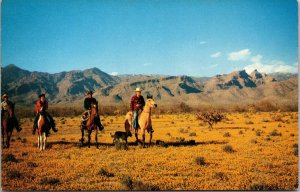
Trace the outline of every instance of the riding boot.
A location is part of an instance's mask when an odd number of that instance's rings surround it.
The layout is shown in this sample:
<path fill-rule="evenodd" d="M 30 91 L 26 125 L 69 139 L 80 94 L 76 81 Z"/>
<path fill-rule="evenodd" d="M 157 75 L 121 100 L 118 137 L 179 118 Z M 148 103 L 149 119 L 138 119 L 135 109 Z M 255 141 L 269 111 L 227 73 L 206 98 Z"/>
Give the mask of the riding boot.
<path fill-rule="evenodd" d="M 37 124 L 35 123 L 34 123 L 32 131 L 32 133 L 34 136 L 37 128 Z"/>
<path fill-rule="evenodd" d="M 18 133 L 19 132 L 23 129 L 20 127 L 20 126 L 18 121 L 16 117 L 13 115 L 13 118 L 14 124 Z"/>
<path fill-rule="evenodd" d="M 39 116 L 39 114 L 37 114 L 34 120 L 34 125 L 33 126 L 32 133 L 34 136 L 37 128 L 37 123 Z"/>

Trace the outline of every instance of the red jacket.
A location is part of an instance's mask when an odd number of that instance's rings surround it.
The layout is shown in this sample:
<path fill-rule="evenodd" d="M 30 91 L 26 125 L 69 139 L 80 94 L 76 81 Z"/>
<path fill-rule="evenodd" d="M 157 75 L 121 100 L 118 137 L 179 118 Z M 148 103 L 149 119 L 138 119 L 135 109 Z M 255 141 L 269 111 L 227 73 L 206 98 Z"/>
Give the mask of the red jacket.
<path fill-rule="evenodd" d="M 134 111 L 136 110 L 143 109 L 144 105 L 145 107 L 145 102 L 143 97 L 142 95 L 139 97 L 138 97 L 135 95 L 134 94 L 131 98 L 130 105 L 130 111 Z"/>
<path fill-rule="evenodd" d="M 36 106 L 35 110 L 37 114 L 39 112 L 41 107 L 43 107 L 46 112 L 48 109 L 48 102 L 46 100 L 43 102 L 40 100 L 38 100 L 36 104 Z"/>

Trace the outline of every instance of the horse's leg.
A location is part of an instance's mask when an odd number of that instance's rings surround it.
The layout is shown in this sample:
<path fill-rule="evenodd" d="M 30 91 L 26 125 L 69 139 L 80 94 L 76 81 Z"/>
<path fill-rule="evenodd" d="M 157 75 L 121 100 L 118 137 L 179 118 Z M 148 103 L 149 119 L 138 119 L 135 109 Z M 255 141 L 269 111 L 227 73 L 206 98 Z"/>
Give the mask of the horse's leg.
<path fill-rule="evenodd" d="M 1 135 L 2 133 L 2 147 L 5 148 L 5 144 L 4 146 L 5 142 L 4 143 L 5 138 L 5 129 L 3 125 L 2 123 L 2 129 L 3 127 L 2 131 Z"/>
<path fill-rule="evenodd" d="M 46 134 L 46 132 L 43 132 L 42 136 L 43 134 L 43 148 L 41 149 L 45 150 L 47 137 Z"/>
<path fill-rule="evenodd" d="M 145 148 L 145 131 L 146 130 L 142 129 L 142 136 L 143 148 Z"/>
<path fill-rule="evenodd" d="M 98 135 L 98 129 L 96 127 L 95 134 L 95 138 L 97 150 L 99 148 L 98 143 L 98 138 L 97 133 Z"/>
<path fill-rule="evenodd" d="M 12 129 L 11 131 L 7 131 L 7 139 L 6 144 L 7 142 L 7 148 L 11 147 L 10 146 L 10 141 L 12 133 Z"/>
<path fill-rule="evenodd" d="M 149 144 L 149 146 L 151 146 L 152 136 L 153 135 L 151 131 L 150 135 Z"/>
<path fill-rule="evenodd" d="M 82 147 L 84 143 L 84 129 L 82 125 L 81 128 L 81 133 L 82 135 L 81 142 Z"/>
<path fill-rule="evenodd" d="M 88 130 L 88 148 L 90 148 L 90 144 L 91 136 L 91 130 Z"/>
<path fill-rule="evenodd" d="M 40 133 L 38 136 L 38 147 L 41 151 L 42 147 L 42 137 Z"/>
<path fill-rule="evenodd" d="M 136 140 L 136 144 L 138 144 L 138 129 L 134 129 L 134 132 Z"/>

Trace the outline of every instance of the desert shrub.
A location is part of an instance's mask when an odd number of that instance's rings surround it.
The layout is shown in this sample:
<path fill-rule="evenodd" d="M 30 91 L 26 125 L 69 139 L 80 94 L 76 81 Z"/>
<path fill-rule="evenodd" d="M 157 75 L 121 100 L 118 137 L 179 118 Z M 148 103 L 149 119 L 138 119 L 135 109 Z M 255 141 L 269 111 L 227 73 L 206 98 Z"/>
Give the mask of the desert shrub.
<path fill-rule="evenodd" d="M 168 133 L 166 133 L 166 135 L 171 137 L 171 135 L 168 131 Z"/>
<path fill-rule="evenodd" d="M 293 137 L 296 135 L 292 133 L 291 132 L 290 136 Z"/>
<path fill-rule="evenodd" d="M 256 140 L 252 139 L 250 142 L 254 144 L 258 143 L 257 142 Z"/>
<path fill-rule="evenodd" d="M 270 141 L 272 139 L 270 137 L 266 137 L 265 140 L 266 141 Z"/>
<path fill-rule="evenodd" d="M 31 168 L 36 167 L 37 167 L 39 166 L 35 163 L 33 162 L 29 162 L 27 163 L 28 167 L 33 167 Z"/>
<path fill-rule="evenodd" d="M 56 178 L 50 178 L 44 177 L 46 178 L 42 178 L 42 180 L 40 182 L 41 185 L 59 185 L 60 184 L 60 180 Z"/>
<path fill-rule="evenodd" d="M 278 127 L 282 127 L 282 125 L 280 124 L 278 124 Z"/>
<path fill-rule="evenodd" d="M 232 135 L 228 132 L 225 132 L 223 136 L 224 137 L 230 137 Z"/>
<path fill-rule="evenodd" d="M 195 162 L 199 165 L 206 165 L 207 163 L 206 164 L 205 158 L 200 156 L 201 157 L 197 157 L 195 158 Z"/>
<path fill-rule="evenodd" d="M 258 131 L 257 129 L 255 134 L 257 135 L 255 136 L 261 136 L 262 132 L 262 131 L 258 129 Z"/>
<path fill-rule="evenodd" d="M 115 148 L 118 150 L 128 150 L 128 145 L 126 143 L 118 141 L 116 141 L 115 143 L 114 141 Z"/>
<path fill-rule="evenodd" d="M 270 122 L 270 120 L 264 118 L 260 121 L 263 122 Z"/>
<path fill-rule="evenodd" d="M 226 118 L 227 117 L 223 114 L 217 111 L 211 111 L 209 112 L 198 112 L 196 115 L 196 119 L 204 122 L 205 123 L 209 124 L 209 127 L 212 128 L 213 124 L 216 124 Z"/>
<path fill-rule="evenodd" d="M 188 133 L 188 130 L 183 129 L 185 128 L 181 128 L 177 131 L 180 133 Z"/>
<path fill-rule="evenodd" d="M 18 162 L 18 161 L 14 155 L 12 154 L 8 154 L 4 156 L 3 161 L 4 162 Z"/>
<path fill-rule="evenodd" d="M 249 124 L 254 124 L 254 122 L 249 120 L 248 120 L 244 123 L 248 125 Z"/>
<path fill-rule="evenodd" d="M 196 134 L 197 133 L 193 132 L 188 135 L 190 136 L 196 136 Z"/>
<path fill-rule="evenodd" d="M 255 184 L 251 184 L 249 187 L 249 190 L 262 191 L 278 190 L 278 187 L 265 184 L 266 183 L 253 183 Z"/>
<path fill-rule="evenodd" d="M 125 186 L 127 188 L 125 189 L 132 190 L 133 188 L 133 181 L 131 177 L 127 175 L 124 175 L 121 180 L 121 184 Z"/>
<path fill-rule="evenodd" d="M 22 172 L 20 172 L 17 170 L 8 170 L 6 174 L 6 176 L 10 179 L 18 179 L 23 177 L 21 173 Z"/>
<path fill-rule="evenodd" d="M 231 153 L 235 152 L 232 146 L 230 145 L 227 145 L 223 146 L 223 151 L 229 153 Z"/>
<path fill-rule="evenodd" d="M 274 130 L 268 134 L 270 135 L 268 136 L 281 136 L 282 134 L 278 132 L 277 131 L 276 129 Z"/>
<path fill-rule="evenodd" d="M 22 155 L 23 156 L 27 156 L 28 154 L 28 152 L 22 152 L 21 156 Z"/>
<path fill-rule="evenodd" d="M 114 177 L 114 174 L 109 172 L 103 168 L 101 168 L 98 173 L 98 175 L 108 177 Z"/>
<path fill-rule="evenodd" d="M 245 133 L 241 130 L 240 129 L 239 134 L 243 134 Z"/>
<path fill-rule="evenodd" d="M 183 137 L 177 137 L 174 139 L 181 141 L 179 142 L 184 142 L 185 140 L 185 138 Z"/>
<path fill-rule="evenodd" d="M 216 179 L 224 181 L 224 180 L 228 180 L 229 178 L 222 172 L 216 172 L 215 174 L 214 172 L 213 178 Z"/>
<path fill-rule="evenodd" d="M 298 156 L 298 144 L 294 144 L 293 147 L 293 154 L 296 156 Z"/>

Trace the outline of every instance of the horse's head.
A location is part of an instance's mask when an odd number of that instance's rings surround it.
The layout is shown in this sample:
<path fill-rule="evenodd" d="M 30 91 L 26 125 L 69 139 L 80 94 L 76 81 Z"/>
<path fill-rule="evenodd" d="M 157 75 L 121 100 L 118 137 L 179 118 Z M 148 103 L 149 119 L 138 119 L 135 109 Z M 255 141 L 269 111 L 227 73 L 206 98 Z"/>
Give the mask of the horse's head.
<path fill-rule="evenodd" d="M 150 107 L 151 108 L 156 108 L 157 106 L 157 105 L 154 100 L 152 95 L 147 95 L 146 105 L 145 103 L 145 105 Z"/>

